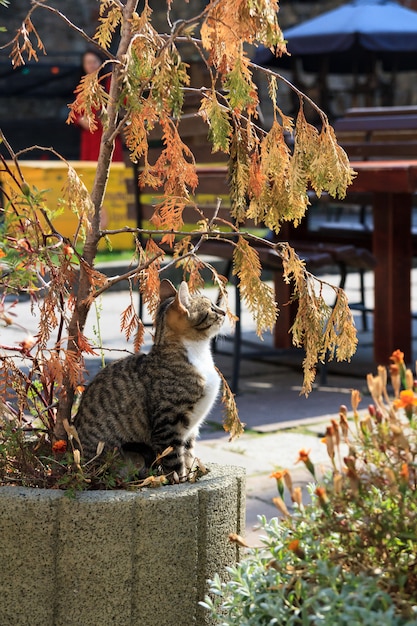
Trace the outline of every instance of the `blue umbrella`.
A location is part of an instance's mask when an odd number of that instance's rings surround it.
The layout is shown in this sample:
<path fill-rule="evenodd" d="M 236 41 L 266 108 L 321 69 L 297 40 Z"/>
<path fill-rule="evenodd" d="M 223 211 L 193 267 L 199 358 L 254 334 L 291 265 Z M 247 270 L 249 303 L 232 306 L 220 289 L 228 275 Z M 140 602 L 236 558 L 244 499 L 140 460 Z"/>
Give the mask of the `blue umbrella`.
<path fill-rule="evenodd" d="M 389 71 L 404 70 L 417 70 L 417 12 L 406 8 L 393 0 L 355 0 L 318 16 L 283 32 L 288 42 L 287 47 L 293 58 L 301 58 L 305 71 L 317 71 L 322 67 L 324 58 L 327 64 L 327 71 L 337 73 L 355 72 L 368 73 L 377 59 L 382 61 L 384 69 Z M 289 57 L 276 58 L 270 50 L 261 47 L 257 51 L 253 60 L 260 65 L 273 65 L 284 68 L 289 67 Z"/>

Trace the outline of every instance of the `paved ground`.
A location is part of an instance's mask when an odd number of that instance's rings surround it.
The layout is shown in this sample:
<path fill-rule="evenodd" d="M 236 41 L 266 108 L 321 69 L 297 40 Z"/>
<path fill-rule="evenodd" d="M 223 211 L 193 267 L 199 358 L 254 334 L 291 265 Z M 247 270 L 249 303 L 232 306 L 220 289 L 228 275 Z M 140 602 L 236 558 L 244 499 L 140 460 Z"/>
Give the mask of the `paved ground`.
<path fill-rule="evenodd" d="M 273 470 L 286 468 L 290 470 L 295 486 L 304 486 L 313 479 L 302 464 L 296 464 L 299 449 L 311 449 L 311 457 L 318 466 L 327 466 L 329 461 L 325 447 L 321 441 L 330 419 L 337 416 L 340 405 L 345 404 L 350 407 L 351 388 L 357 388 L 366 393 L 362 379 L 329 374 L 326 386 L 317 385 L 308 398 L 300 395 L 301 374 L 299 370 L 281 365 L 266 365 L 247 361 L 243 366 L 239 393 L 236 398 L 241 420 L 246 424 L 246 432 L 238 439 L 229 442 L 229 438 L 218 429 L 221 418 L 221 406 L 216 407 L 207 426 L 203 429 L 197 448 L 197 455 L 205 461 L 242 466 L 247 470 L 247 537 L 256 543 L 256 527 L 258 515 L 263 514 L 270 518 L 278 513 L 271 500 L 277 495 L 276 482 L 269 477 Z M 291 503 L 287 497 L 286 502 L 290 509 Z M 217 428 L 214 432 L 212 419 Z"/>
<path fill-rule="evenodd" d="M 311 458 L 319 464 L 328 462 L 325 446 L 320 441 L 330 418 L 338 414 L 339 406 L 345 403 L 349 408 L 351 388 L 357 388 L 366 394 L 364 377 L 367 373 L 376 369 L 372 361 L 371 332 L 359 332 L 359 349 L 350 364 L 336 364 L 329 366 L 326 385 L 317 384 L 308 398 L 300 395 L 302 380 L 300 367 L 302 360 L 301 350 L 278 354 L 269 362 L 243 359 L 238 394 L 236 398 L 242 422 L 246 423 L 247 429 L 245 435 L 230 443 L 222 428 L 222 406 L 217 405 L 210 416 L 207 425 L 203 428 L 197 450 L 198 455 L 206 464 L 211 462 L 244 466 L 247 472 L 247 537 L 256 541 L 255 527 L 259 513 L 270 517 L 278 513 L 272 504 L 272 497 L 277 495 L 275 481 L 268 476 L 276 468 L 290 468 L 295 484 L 305 484 L 311 478 L 301 464 L 295 465 L 300 448 L 311 449 Z M 98 326 L 107 349 L 106 358 L 116 358 L 124 353 L 119 350 L 131 349 L 120 332 L 119 315 L 130 299 L 126 291 L 109 292 L 102 298 L 99 324 L 91 317 L 86 333 L 89 337 L 97 336 Z M 36 333 L 36 318 L 32 316 L 27 301 L 16 305 L 17 322 L 31 333 Z M 25 331 L 17 327 L 0 328 L 0 341 L 9 344 L 22 339 Z M 231 372 L 231 358 L 217 353 L 216 362 L 227 378 Z M 246 312 L 243 316 L 244 337 L 254 339 L 253 325 Z M 348 283 L 348 294 L 352 301 L 356 298 L 355 281 Z M 92 374 L 99 366 L 99 359 L 92 359 L 87 364 Z M 369 296 L 372 304 L 372 275 L 368 275 Z M 265 337 L 265 346 L 271 341 L 271 337 Z M 362 324 L 357 317 L 359 330 Z M 231 342 L 223 342 L 223 348 Z"/>

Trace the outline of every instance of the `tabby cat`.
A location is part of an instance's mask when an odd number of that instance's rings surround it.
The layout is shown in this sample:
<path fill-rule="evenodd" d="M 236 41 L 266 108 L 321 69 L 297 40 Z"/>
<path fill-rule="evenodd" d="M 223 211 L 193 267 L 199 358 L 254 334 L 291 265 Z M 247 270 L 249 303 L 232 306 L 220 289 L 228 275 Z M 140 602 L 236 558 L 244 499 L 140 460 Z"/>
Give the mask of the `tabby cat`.
<path fill-rule="evenodd" d="M 210 347 L 210 339 L 218 333 L 224 321 L 225 312 L 202 295 L 190 295 L 186 281 L 181 283 L 178 292 L 169 280 L 162 280 L 160 288 L 160 304 L 156 315 L 154 343 L 149 353 L 132 355 L 111 364 L 99 372 L 83 393 L 78 411 L 74 419 L 74 424 L 81 442 L 83 455 L 88 459 L 95 455 L 99 442 L 104 442 L 106 447 L 151 452 L 147 464 L 171 445 L 173 450 L 161 460 L 163 473 L 183 481 L 191 467 L 194 457 L 194 443 L 201 424 L 213 405 L 219 391 L 220 379 L 214 365 Z"/>

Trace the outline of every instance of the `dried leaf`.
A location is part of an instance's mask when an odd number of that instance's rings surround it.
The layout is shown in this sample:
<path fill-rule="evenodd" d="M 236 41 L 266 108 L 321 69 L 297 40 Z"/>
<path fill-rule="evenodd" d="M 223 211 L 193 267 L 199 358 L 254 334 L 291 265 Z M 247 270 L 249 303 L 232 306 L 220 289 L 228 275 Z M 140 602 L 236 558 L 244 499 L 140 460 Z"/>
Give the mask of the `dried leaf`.
<path fill-rule="evenodd" d="M 96 356 L 98 356 L 98 353 L 94 350 L 86 336 L 79 330 L 78 329 L 78 334 L 76 342 L 79 350 L 80 352 L 84 352 L 91 355 Z"/>
<path fill-rule="evenodd" d="M 294 285 L 292 300 L 298 302 L 298 308 L 295 320 L 291 329 L 294 345 L 305 348 L 305 356 L 303 363 L 304 378 L 302 392 L 307 394 L 311 391 L 316 372 L 316 366 L 318 362 L 323 362 L 327 359 L 349 360 L 356 350 L 357 338 L 353 317 L 348 305 L 346 294 L 338 288 L 331 286 L 336 295 L 336 300 L 332 307 L 327 304 L 322 294 L 322 282 L 307 271 L 304 263 L 287 243 L 282 243 L 277 246 L 283 265 L 283 277 L 286 282 Z"/>
<path fill-rule="evenodd" d="M 245 0 L 218 0 L 209 4 L 201 30 L 201 37 L 204 48 L 209 52 L 209 60 L 216 67 L 226 74 L 233 68 L 235 61 L 239 56 L 244 41 L 251 44 L 261 40 L 267 47 L 276 49 L 276 54 L 280 56 L 286 51 L 284 39 L 277 20 L 278 4 L 276 0 L 259 0 L 256 4 L 256 10 Z"/>
<path fill-rule="evenodd" d="M 319 197 L 323 191 L 327 191 L 331 196 L 343 199 L 346 195 L 347 188 L 352 182 L 356 174 L 350 166 L 349 160 L 345 151 L 338 145 L 333 128 L 328 124 L 324 124 L 320 133 L 318 140 L 318 148 L 315 152 L 310 165 L 309 172 L 311 184 Z"/>
<path fill-rule="evenodd" d="M 146 269 L 142 270 L 140 274 L 140 292 L 144 303 L 153 317 L 159 305 L 159 294 L 160 278 L 159 274 L 163 257 L 161 254 L 162 250 L 152 238 L 148 238 L 145 249 L 140 260 L 145 262 L 155 257 L 155 261 L 149 265 Z"/>
<path fill-rule="evenodd" d="M 145 334 L 145 327 L 142 321 L 140 320 L 139 319 L 137 330 L 135 334 L 133 346 L 135 352 L 139 352 L 144 342 Z"/>
<path fill-rule="evenodd" d="M 127 342 L 138 327 L 139 323 L 139 318 L 137 314 L 134 306 L 132 301 L 124 310 L 121 314 L 120 330 L 125 333 Z"/>
<path fill-rule="evenodd" d="M 277 306 L 275 300 L 275 293 L 272 286 L 262 281 L 261 276 L 261 266 L 258 253 L 244 238 L 240 236 L 233 254 L 233 275 L 238 276 L 239 282 L 239 287 L 241 295 L 256 322 L 257 334 L 261 337 L 266 330 L 273 330 L 277 317 Z"/>
<path fill-rule="evenodd" d="M 90 132 L 97 131 L 98 125 L 96 116 L 98 112 L 105 113 L 109 98 L 108 94 L 103 84 L 99 74 L 101 68 L 89 74 L 85 74 L 81 79 L 79 84 L 75 90 L 76 98 L 74 102 L 68 105 L 70 112 L 67 119 L 67 123 L 76 122 L 78 116 L 83 116 L 88 120 Z"/>
<path fill-rule="evenodd" d="M 63 425 L 66 432 L 70 440 L 73 438 L 82 449 L 82 445 L 76 429 L 74 425 L 69 423 L 67 419 L 63 419 Z"/>
<path fill-rule="evenodd" d="M 241 535 L 234 533 L 230 533 L 228 537 L 230 542 L 234 543 L 240 546 L 241 547 L 247 548 L 251 548 L 251 546 L 245 541 Z"/>
<path fill-rule="evenodd" d="M 11 53 L 12 63 L 15 68 L 25 64 L 25 54 L 28 61 L 33 60 L 38 61 L 38 56 L 35 48 L 31 40 L 31 35 L 34 35 L 36 39 L 36 48 L 45 54 L 47 53 L 42 42 L 30 18 L 31 17 L 26 17 L 13 40 L 13 44 Z"/>
<path fill-rule="evenodd" d="M 94 38 L 103 48 L 108 49 L 112 41 L 113 36 L 122 19 L 122 8 L 119 2 L 115 0 L 101 0 L 100 5 L 100 14 L 99 19 L 100 23 L 94 36 Z"/>
<path fill-rule="evenodd" d="M 97 445 L 97 447 L 95 456 L 97 457 L 101 455 L 103 451 L 105 446 L 105 442 L 101 441 L 99 441 Z"/>
<path fill-rule="evenodd" d="M 222 398 L 222 402 L 224 406 L 224 417 L 223 426 L 224 430 L 230 434 L 229 441 L 231 441 L 236 437 L 238 437 L 243 434 L 245 425 L 240 421 L 237 408 L 233 394 L 229 386 L 222 373 L 216 368 L 217 371 L 222 381 L 223 387 Z"/>

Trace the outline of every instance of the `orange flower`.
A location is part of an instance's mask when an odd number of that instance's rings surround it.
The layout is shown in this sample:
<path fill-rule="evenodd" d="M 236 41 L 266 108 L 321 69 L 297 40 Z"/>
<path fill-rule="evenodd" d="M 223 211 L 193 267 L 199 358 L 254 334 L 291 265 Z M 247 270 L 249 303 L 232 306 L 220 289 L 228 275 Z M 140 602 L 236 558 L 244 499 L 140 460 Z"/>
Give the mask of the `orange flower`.
<path fill-rule="evenodd" d="M 318 486 L 315 491 L 315 493 L 317 496 L 322 507 L 326 510 L 328 509 L 329 502 L 329 498 L 327 494 L 326 489 L 323 487 Z"/>
<path fill-rule="evenodd" d="M 404 354 L 403 352 L 399 350 L 395 350 L 390 357 L 390 360 L 394 361 L 392 362 L 399 365 L 405 364 L 404 363 Z"/>
<path fill-rule="evenodd" d="M 298 539 L 294 539 L 288 544 L 288 548 L 301 559 L 305 559 L 305 554 L 304 550 L 300 547 L 300 543 Z"/>
<path fill-rule="evenodd" d="M 300 462 L 303 462 L 310 473 L 315 477 L 315 471 L 314 466 L 309 457 L 310 450 L 301 449 L 298 454 L 299 454 L 299 458 L 297 459 L 296 464 Z"/>
<path fill-rule="evenodd" d="M 400 476 L 403 481 L 408 483 L 409 479 L 409 470 L 408 465 L 407 463 L 403 463 L 401 468 L 400 475 Z"/>
<path fill-rule="evenodd" d="M 2 250 L 0 248 L 0 258 L 2 258 L 6 256 L 6 253 Z"/>
<path fill-rule="evenodd" d="M 66 452 L 67 446 L 67 442 L 64 440 L 57 440 L 52 446 L 52 450 L 53 452 L 62 454 Z"/>
<path fill-rule="evenodd" d="M 270 478 L 274 478 L 277 480 L 282 480 L 287 473 L 287 470 L 285 469 L 281 471 L 276 471 L 272 473 L 271 472 Z"/>
<path fill-rule="evenodd" d="M 396 409 L 401 408 L 406 408 L 404 409 L 410 408 L 417 405 L 417 398 L 411 389 L 409 389 L 400 391 L 400 397 L 394 401 L 394 406 Z"/>
<path fill-rule="evenodd" d="M 274 472 L 270 475 L 270 478 L 275 478 L 277 482 L 277 487 L 281 497 L 283 497 L 284 491 L 284 483 L 291 492 L 292 482 L 291 478 L 287 469 L 283 470 L 279 470 Z"/>
<path fill-rule="evenodd" d="M 311 451 L 311 449 L 307 450 L 303 449 L 301 449 L 298 454 L 299 454 L 299 458 L 297 459 L 296 464 L 300 462 L 302 462 L 306 463 L 310 460 L 309 458 L 309 454 Z"/>
<path fill-rule="evenodd" d="M 297 539 L 291 540 L 288 546 L 291 551 L 294 551 L 298 549 L 299 547 L 299 540 Z"/>

